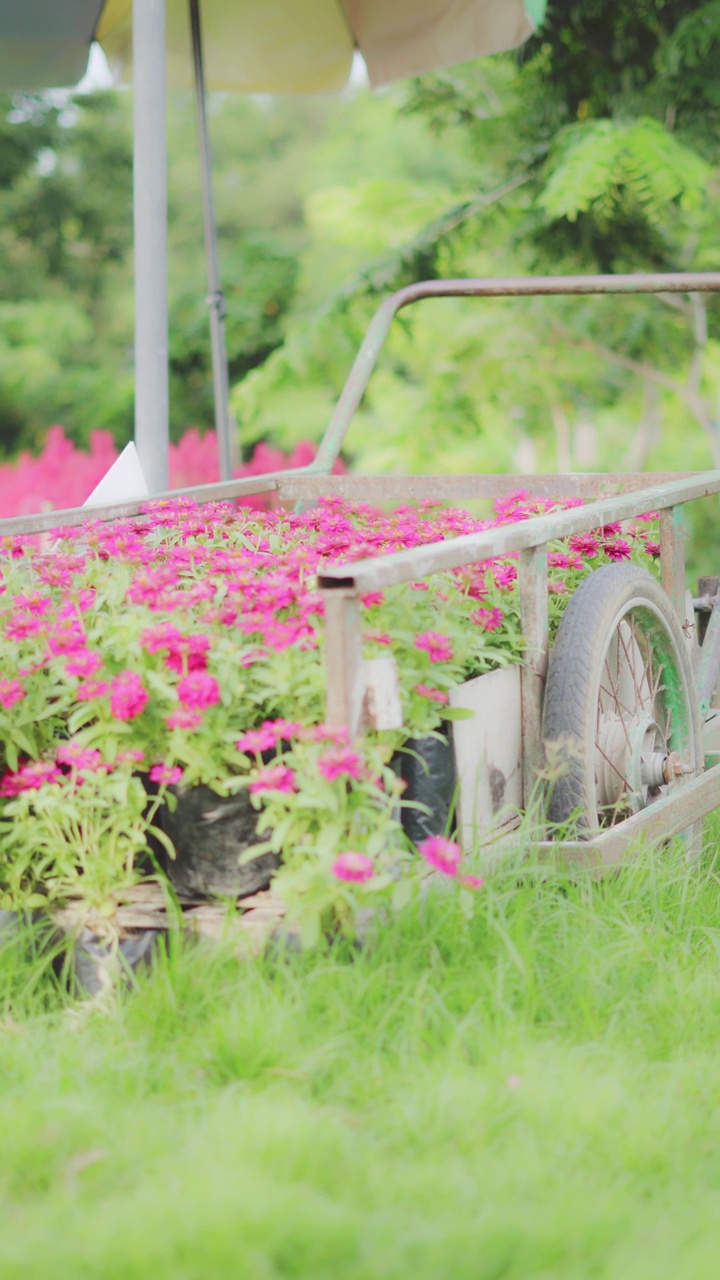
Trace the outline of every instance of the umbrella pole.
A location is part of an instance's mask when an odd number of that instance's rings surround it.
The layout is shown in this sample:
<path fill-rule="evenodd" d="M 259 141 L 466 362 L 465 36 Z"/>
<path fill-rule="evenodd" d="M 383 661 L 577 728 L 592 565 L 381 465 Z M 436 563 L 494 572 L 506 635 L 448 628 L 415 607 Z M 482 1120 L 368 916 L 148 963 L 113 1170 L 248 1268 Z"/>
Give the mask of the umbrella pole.
<path fill-rule="evenodd" d="M 167 266 L 167 179 L 165 78 L 165 0 L 133 0 L 133 57 L 134 79 L 133 120 L 134 255 L 135 261 L 135 441 L 141 465 L 151 494 L 168 489 L 169 412 Z"/>
<path fill-rule="evenodd" d="M 196 116 L 201 169 L 204 233 L 205 240 L 212 355 L 215 421 L 221 480 L 231 479 L 233 464 L 240 461 L 239 443 L 232 438 L 229 408 L 229 393 L 225 333 L 225 302 L 220 279 L 212 179 L 212 166 L 206 112 L 206 95 L 200 17 L 199 0 L 189 0 L 195 85 Z"/>

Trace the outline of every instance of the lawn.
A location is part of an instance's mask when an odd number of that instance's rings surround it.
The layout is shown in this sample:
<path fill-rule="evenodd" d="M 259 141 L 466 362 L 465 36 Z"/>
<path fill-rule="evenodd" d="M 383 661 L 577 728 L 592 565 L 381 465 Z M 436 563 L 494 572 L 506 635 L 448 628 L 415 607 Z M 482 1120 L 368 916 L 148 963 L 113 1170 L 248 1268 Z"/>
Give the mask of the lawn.
<path fill-rule="evenodd" d="M 0 1269 L 3 1278 L 202 1280 L 301 1277 L 305 1280 L 456 1280 L 717 1277 L 720 1210 L 720 871 L 714 852 L 688 870 L 677 852 L 649 855 L 605 885 L 549 872 L 544 879 L 499 872 L 477 896 L 475 916 L 465 920 L 458 894 L 439 889 L 389 923 L 374 945 L 355 951 L 241 961 L 224 948 L 176 947 L 128 994 L 85 1003 L 66 998 L 27 939 L 0 949 Z"/>

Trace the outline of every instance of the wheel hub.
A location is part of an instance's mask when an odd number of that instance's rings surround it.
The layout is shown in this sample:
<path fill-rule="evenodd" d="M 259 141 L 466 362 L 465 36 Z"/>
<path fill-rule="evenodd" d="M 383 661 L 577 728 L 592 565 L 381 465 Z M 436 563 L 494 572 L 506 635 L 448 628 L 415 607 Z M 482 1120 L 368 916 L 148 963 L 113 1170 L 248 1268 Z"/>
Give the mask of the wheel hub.
<path fill-rule="evenodd" d="M 601 718 L 596 750 L 596 787 L 598 806 L 603 809 L 623 807 L 633 813 L 645 807 L 678 772 L 685 772 L 685 767 L 675 754 L 669 752 L 665 736 L 656 721 L 649 715 L 638 715 L 628 722 L 618 715 L 607 713 Z"/>

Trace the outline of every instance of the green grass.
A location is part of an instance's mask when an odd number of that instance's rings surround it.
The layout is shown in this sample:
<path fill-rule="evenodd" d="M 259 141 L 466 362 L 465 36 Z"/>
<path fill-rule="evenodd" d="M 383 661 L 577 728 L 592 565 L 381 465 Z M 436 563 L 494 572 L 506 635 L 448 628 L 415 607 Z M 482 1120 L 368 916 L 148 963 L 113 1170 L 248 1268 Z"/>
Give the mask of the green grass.
<path fill-rule="evenodd" d="M 604 1277 L 717 1279 L 720 1203 L 720 869 L 712 855 L 690 869 L 667 853 L 646 859 L 605 885 L 551 875 L 542 883 L 498 875 L 479 897 L 475 918 L 465 922 L 455 893 L 436 892 L 386 928 L 374 948 L 243 964 L 224 949 L 178 948 L 128 995 L 99 1004 L 67 1001 L 26 941 L 0 949 L 0 1277 L 201 1280 L 301 1277 L 305 1280 L 562 1280 Z"/>

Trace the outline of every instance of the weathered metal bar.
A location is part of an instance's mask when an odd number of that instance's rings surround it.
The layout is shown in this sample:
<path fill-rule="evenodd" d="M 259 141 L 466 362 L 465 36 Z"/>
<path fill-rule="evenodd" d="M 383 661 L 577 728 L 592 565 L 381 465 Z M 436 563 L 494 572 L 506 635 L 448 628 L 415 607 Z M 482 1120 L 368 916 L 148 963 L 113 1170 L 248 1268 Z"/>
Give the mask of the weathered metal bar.
<path fill-rule="evenodd" d="M 172 501 L 185 496 L 200 503 L 230 500 L 246 496 L 278 491 L 283 471 L 258 477 L 251 477 L 210 484 L 191 486 L 156 494 L 151 497 L 95 506 L 53 510 L 0 520 L 0 538 L 19 535 L 31 535 L 57 529 L 63 526 L 74 527 L 90 522 L 103 521 L 140 515 L 149 502 Z"/>
<path fill-rule="evenodd" d="M 395 583 L 423 578 L 432 573 L 460 567 L 467 564 L 543 545 L 556 538 L 563 538 L 617 521 L 628 519 L 644 511 L 663 510 L 684 502 L 720 492 L 720 471 L 708 471 L 695 477 L 608 498 L 592 503 L 475 534 L 463 535 L 448 541 L 422 546 L 375 559 L 369 558 L 347 565 L 326 569 L 319 577 L 320 587 L 352 587 L 360 593 L 381 589 Z"/>
<path fill-rule="evenodd" d="M 713 608 L 704 635 L 697 672 L 697 689 L 701 720 L 704 719 L 712 703 L 720 672 L 720 603 L 716 603 Z"/>
<path fill-rule="evenodd" d="M 673 604 L 680 619 L 685 619 L 685 597 L 686 585 L 685 562 L 685 546 L 687 535 L 684 523 L 682 505 L 676 505 L 660 512 L 660 552 L 662 585 Z"/>
<path fill-rule="evenodd" d="M 363 665 L 359 598 L 352 590 L 324 592 L 326 635 L 327 698 L 326 721 L 333 729 L 347 729 L 352 739 L 358 735 L 362 724 L 365 687 Z"/>
<path fill-rule="evenodd" d="M 200 9 L 200 0 L 189 0 L 189 9 L 195 86 L 195 101 L 203 203 L 203 219 L 208 287 L 207 301 L 210 317 L 215 429 L 217 438 L 220 475 L 222 480 L 230 480 L 234 461 L 239 461 L 239 448 L 233 448 L 229 402 L 229 390 L 225 332 L 225 317 L 226 311 L 218 260 L 217 225 L 215 216 L 212 171 L 212 161 L 207 120 L 205 79 Z"/>
<path fill-rule="evenodd" d="M 167 264 L 167 206 L 165 0 L 133 0 L 132 31 L 134 83 L 133 106 L 133 174 L 135 314 L 135 439 L 140 463 L 151 493 L 168 488 L 169 406 Z"/>
<path fill-rule="evenodd" d="M 570 841 L 528 840 L 524 846 L 518 842 L 518 832 L 487 844 L 483 865 L 489 869 L 500 867 L 510 854 L 535 854 L 541 862 L 560 859 L 571 866 L 585 866 L 590 869 L 607 870 L 625 864 L 645 847 L 673 838 L 718 808 L 720 804 L 720 763 L 698 776 L 685 782 L 677 793 L 661 797 L 643 810 L 587 841 Z"/>
<path fill-rule="evenodd" d="M 639 274 L 450 279 L 419 282 L 401 289 L 383 301 L 372 319 L 342 391 L 320 446 L 314 465 L 315 470 L 329 472 L 340 452 L 354 415 L 360 404 L 396 314 L 403 308 L 423 299 L 446 297 L 480 297 L 491 298 L 510 297 L 657 293 L 720 292 L 720 273 L 688 273 L 663 273 Z"/>
<path fill-rule="evenodd" d="M 336 495 L 348 500 L 403 501 L 411 502 L 426 499 L 445 501 L 493 499 L 524 489 L 534 496 L 552 498 L 609 496 L 616 492 L 626 492 L 694 476 L 697 472 L 526 474 L 443 475 L 369 475 L 362 474 L 297 476 L 286 472 L 278 491 L 279 501 L 289 505 L 301 500 L 313 500 L 325 495 Z"/>
<path fill-rule="evenodd" d="M 543 763 L 542 732 L 542 714 L 549 645 L 548 627 L 547 552 L 545 547 L 535 547 L 521 552 L 518 564 L 518 575 L 522 631 L 525 644 L 521 674 L 523 803 L 525 809 L 529 806 L 533 790 Z"/>

